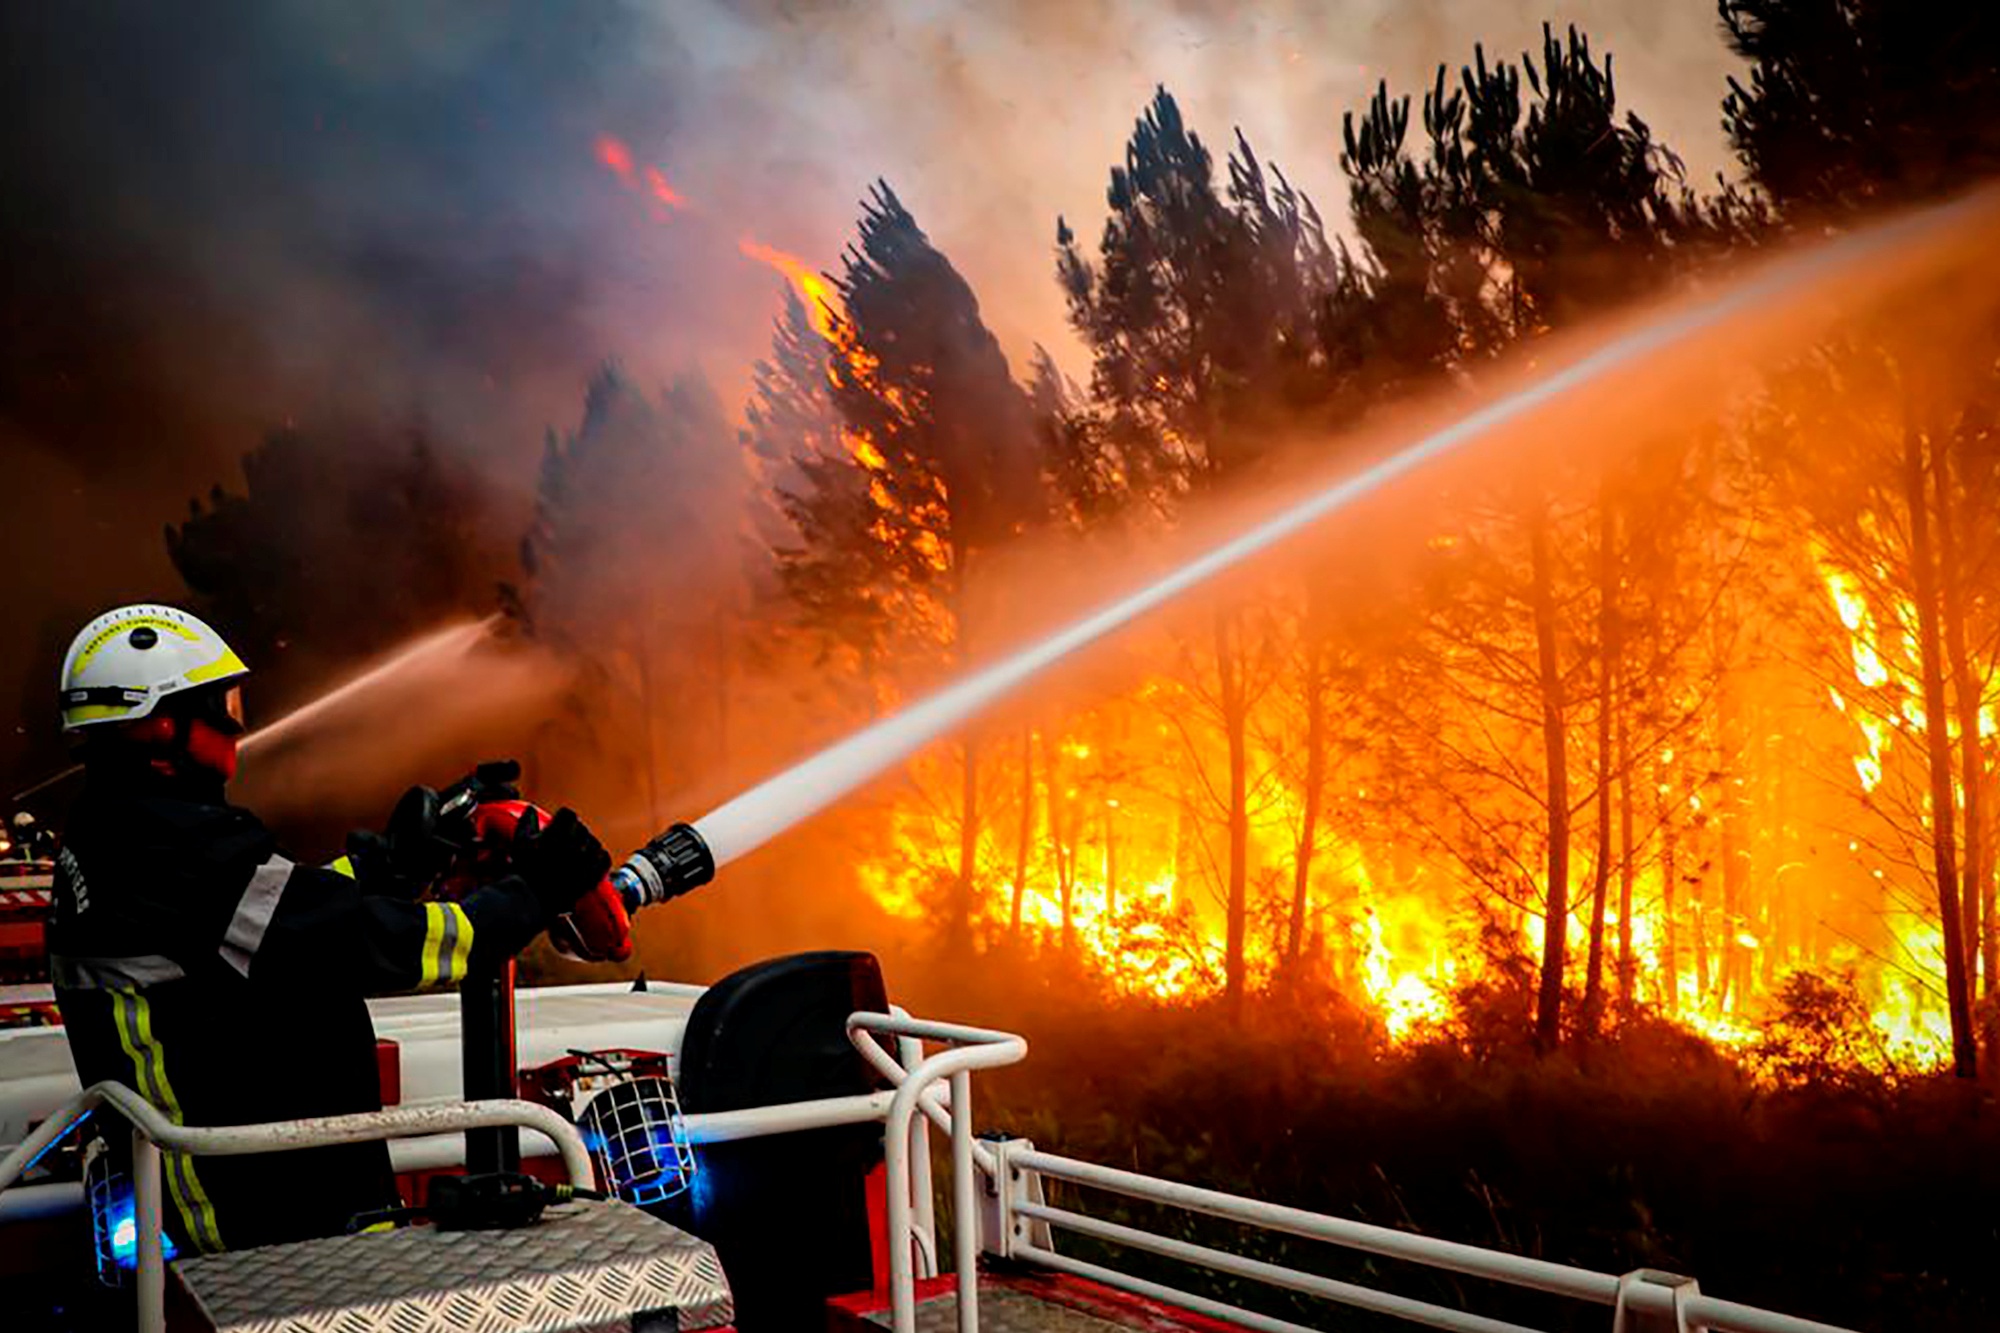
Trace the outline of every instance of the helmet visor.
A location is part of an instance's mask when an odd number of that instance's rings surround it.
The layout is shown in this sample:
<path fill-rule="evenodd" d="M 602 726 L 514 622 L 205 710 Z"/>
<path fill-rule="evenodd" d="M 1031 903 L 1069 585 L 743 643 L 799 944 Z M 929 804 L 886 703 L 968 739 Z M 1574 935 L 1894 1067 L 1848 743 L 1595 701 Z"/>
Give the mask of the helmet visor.
<path fill-rule="evenodd" d="M 196 714 L 227 735 L 236 736 L 243 734 L 246 729 L 241 687 L 230 683 L 222 689 L 202 690 Z"/>

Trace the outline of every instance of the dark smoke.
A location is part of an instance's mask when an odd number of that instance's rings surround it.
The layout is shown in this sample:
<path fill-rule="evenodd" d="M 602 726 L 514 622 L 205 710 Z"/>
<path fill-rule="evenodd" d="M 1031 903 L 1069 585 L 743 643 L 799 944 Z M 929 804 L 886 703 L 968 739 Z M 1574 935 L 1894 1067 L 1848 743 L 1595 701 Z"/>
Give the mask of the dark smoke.
<path fill-rule="evenodd" d="M 73 626 L 116 600 L 180 595 L 159 531 L 215 482 L 240 487 L 236 461 L 272 427 L 364 414 L 427 422 L 442 446 L 468 452 L 526 508 L 543 427 L 572 421 L 587 376 L 613 354 L 650 382 L 698 363 L 733 407 L 776 308 L 776 276 L 735 253 L 746 234 L 832 266 L 867 181 L 886 175 L 971 281 L 1019 372 L 1033 340 L 1065 346 L 1049 251 L 1055 213 L 1094 219 L 1106 170 L 1153 84 L 1166 81 L 1213 138 L 1238 122 L 1335 216 L 1338 118 L 1382 77 L 1411 90 L 1481 37 L 1504 53 L 1531 41 L 1543 11 L 1522 1 L 1481 8 L 1477 30 L 1436 3 L 1138 4 L 1107 0 L 934 11 L 926 6 L 748 0 L 699 4 L 185 2 L 96 4 L 0 6 L 0 109 L 10 130 L 0 165 L 0 423 L 10 512 L 0 540 L 15 630 L 0 653 L 0 700 L 22 700 L 17 725 L 0 731 L 0 771 L 33 779 L 54 759 L 47 675 Z M 1620 56 L 1624 93 L 1702 172 L 1721 157 L 1712 113 L 1728 63 L 1707 10 L 1596 0 L 1551 16 L 1582 23 Z M 661 222 L 598 163 L 591 146 L 606 133 L 664 171 L 691 206 Z"/>

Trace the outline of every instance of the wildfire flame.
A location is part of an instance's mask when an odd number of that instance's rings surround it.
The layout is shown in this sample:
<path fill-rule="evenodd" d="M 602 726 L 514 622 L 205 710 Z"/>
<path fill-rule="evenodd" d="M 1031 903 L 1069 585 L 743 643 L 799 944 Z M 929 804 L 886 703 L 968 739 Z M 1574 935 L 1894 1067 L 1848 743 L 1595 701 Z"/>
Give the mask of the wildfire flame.
<path fill-rule="evenodd" d="M 773 268 L 790 281 L 805 304 L 814 330 L 829 342 L 839 343 L 840 336 L 834 315 L 833 292 L 829 282 L 800 258 L 746 236 L 739 241 L 739 250 L 745 257 Z"/>
<path fill-rule="evenodd" d="M 617 137 L 607 134 L 599 136 L 594 145 L 595 155 L 600 163 L 615 176 L 624 187 L 635 192 L 643 192 L 649 200 L 655 217 L 664 220 L 670 213 L 689 207 L 686 198 L 670 184 L 662 169 L 654 165 L 639 167 L 629 146 Z"/>
<path fill-rule="evenodd" d="M 1033 743 L 985 747 L 985 788 L 982 811 L 973 878 L 978 915 L 994 933 L 1014 928 L 1025 942 L 1066 950 L 1121 992 L 1170 1002 L 1211 996 L 1223 986 L 1226 920 L 1216 816 L 1191 817 L 1181 795 L 1144 776 L 1188 759 L 1176 747 L 1204 744 L 1183 725 L 1133 725 L 1185 698 L 1174 676 L 1157 675 Z M 1902 1069 L 1936 1066 L 1950 1055 L 1949 1028 L 1941 997 L 1941 934 L 1935 922 L 1894 904 L 1922 900 L 1913 884 L 1899 890 L 1858 838 L 1846 847 L 1878 894 L 1862 903 L 1862 936 L 1805 953 L 1765 915 L 1728 897 L 1706 854 L 1691 849 L 1677 871 L 1653 852 L 1633 864 L 1629 923 L 1607 903 L 1601 984 L 1608 1004 L 1617 996 L 1619 940 L 1631 940 L 1631 997 L 1719 1046 L 1747 1051 L 1764 1041 L 1778 983 L 1796 965 L 1851 975 L 1873 1036 L 1873 1058 Z M 1293 896 L 1305 797 L 1279 728 L 1251 740 L 1250 771 L 1266 775 L 1252 802 L 1249 857 L 1252 901 L 1269 905 L 1244 940 L 1248 984 L 1262 986 L 1287 967 L 1303 967 L 1341 989 L 1375 1017 L 1390 1044 L 1423 1040 L 1453 1019 L 1462 987 L 1487 979 L 1495 960 L 1472 944 L 1483 917 L 1449 872 L 1354 832 L 1325 802 L 1366 800 L 1365 774 L 1322 800 L 1306 889 L 1306 935 L 1295 959 L 1281 921 Z M 1881 785 L 1898 734 L 1923 725 L 1908 608 L 1871 601 L 1862 584 L 1815 550 L 1825 594 L 1844 632 L 1840 683 L 1821 694 L 1853 742 L 1853 781 L 1863 795 Z M 957 877 L 956 761 L 949 753 L 921 758 L 910 772 L 918 799 L 896 799 L 888 811 L 886 851 L 861 859 L 863 884 L 890 914 L 911 920 L 942 920 Z M 1725 811 L 1698 755 L 1663 746 L 1651 757 L 1663 776 L 1644 785 L 1649 799 L 1696 837 Z M 1584 854 L 1571 859 L 1568 981 L 1574 995 L 1585 980 L 1593 868 Z M 1539 958 L 1543 920 L 1524 907 L 1512 915 L 1512 946 L 1522 960 Z M 795 259 L 776 266 L 809 294 L 825 291 Z M 849 439 L 848 448 L 872 472 L 884 466 L 867 439 Z M 1999 732 L 1991 706 L 1979 715 L 1982 738 Z M 1018 763 L 1032 760 L 1025 794 Z M 1216 771 L 1213 750 L 1195 758 Z"/>

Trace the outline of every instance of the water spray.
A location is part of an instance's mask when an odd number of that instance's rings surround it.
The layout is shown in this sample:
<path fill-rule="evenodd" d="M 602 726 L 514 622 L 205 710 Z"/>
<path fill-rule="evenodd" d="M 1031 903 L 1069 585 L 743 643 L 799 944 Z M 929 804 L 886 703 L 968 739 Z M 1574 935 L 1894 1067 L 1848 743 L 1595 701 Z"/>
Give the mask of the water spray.
<path fill-rule="evenodd" d="M 1777 260 L 1714 295 L 1673 310 L 1600 346 L 1567 366 L 1505 395 L 1216 545 L 1150 584 L 1112 601 L 1068 626 L 823 750 L 689 823 L 677 824 L 636 852 L 614 873 L 614 881 L 632 909 L 678 897 L 712 878 L 717 868 L 743 856 L 884 772 L 1053 665 L 1150 612 L 1442 457 L 1608 376 L 1785 298 L 1796 298 L 1817 282 L 1857 272 L 1887 255 L 1937 239 L 1953 227 L 1993 207 L 1992 195 L 1979 195 L 1861 231 L 1809 251 Z"/>

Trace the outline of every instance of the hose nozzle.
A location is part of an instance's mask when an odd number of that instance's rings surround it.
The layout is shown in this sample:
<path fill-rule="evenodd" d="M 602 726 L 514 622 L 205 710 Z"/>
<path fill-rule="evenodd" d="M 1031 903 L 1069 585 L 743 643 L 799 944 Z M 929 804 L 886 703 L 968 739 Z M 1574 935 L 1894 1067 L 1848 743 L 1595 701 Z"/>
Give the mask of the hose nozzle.
<path fill-rule="evenodd" d="M 712 880 L 716 868 L 710 849 L 694 826 L 679 822 L 635 852 L 612 873 L 612 881 L 623 898 L 628 912 L 674 899 Z"/>

